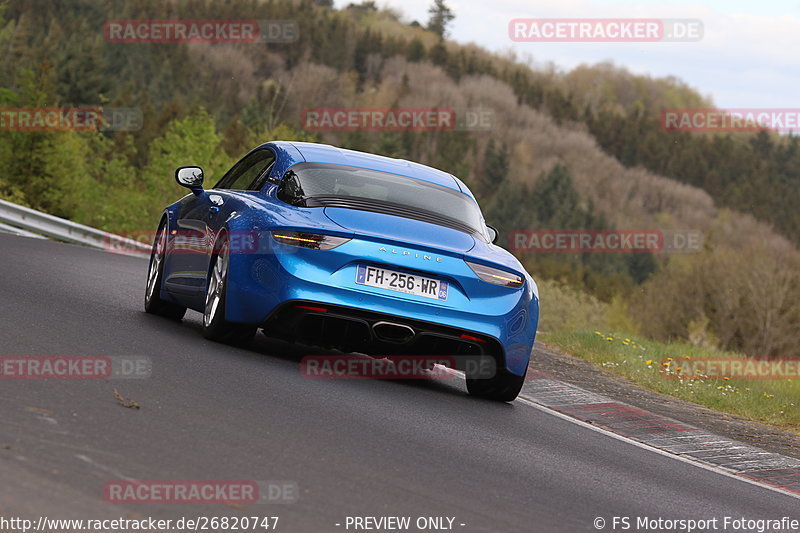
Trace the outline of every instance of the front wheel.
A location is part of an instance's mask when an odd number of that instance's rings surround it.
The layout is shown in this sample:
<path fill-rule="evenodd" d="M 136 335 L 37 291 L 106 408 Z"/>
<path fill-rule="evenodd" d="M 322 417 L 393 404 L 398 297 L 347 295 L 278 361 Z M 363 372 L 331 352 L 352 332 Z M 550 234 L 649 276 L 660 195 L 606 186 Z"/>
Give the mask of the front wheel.
<path fill-rule="evenodd" d="M 230 248 L 227 237 L 223 237 L 216 247 L 216 251 L 212 257 L 205 299 L 203 319 L 203 335 L 208 339 L 220 342 L 243 344 L 251 340 L 255 334 L 257 328 L 251 325 L 232 323 L 225 320 L 225 310 L 228 279 Z"/>
<path fill-rule="evenodd" d="M 510 402 L 517 398 L 525 381 L 525 374 L 518 376 L 508 372 L 505 368 L 499 367 L 492 377 L 475 377 L 467 374 L 466 379 L 467 389 L 470 394 L 479 397 L 492 400 L 506 402 Z"/>
<path fill-rule="evenodd" d="M 184 315 L 186 311 L 186 307 L 180 306 L 174 303 L 162 300 L 160 296 L 163 280 L 163 274 L 164 262 L 167 239 L 167 226 L 166 222 L 162 222 L 156 235 L 151 253 L 147 279 L 144 306 L 147 313 L 159 315 L 176 320 L 180 320 Z"/>

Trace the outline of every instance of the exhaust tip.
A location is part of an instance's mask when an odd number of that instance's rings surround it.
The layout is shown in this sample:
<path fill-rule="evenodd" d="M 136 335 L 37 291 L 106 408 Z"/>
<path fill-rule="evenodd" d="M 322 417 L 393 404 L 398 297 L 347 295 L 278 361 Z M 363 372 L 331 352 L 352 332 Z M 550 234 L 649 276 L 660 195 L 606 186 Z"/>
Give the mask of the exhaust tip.
<path fill-rule="evenodd" d="M 414 329 L 407 325 L 383 321 L 373 324 L 372 329 L 376 337 L 383 341 L 395 343 L 408 343 L 415 335 Z"/>

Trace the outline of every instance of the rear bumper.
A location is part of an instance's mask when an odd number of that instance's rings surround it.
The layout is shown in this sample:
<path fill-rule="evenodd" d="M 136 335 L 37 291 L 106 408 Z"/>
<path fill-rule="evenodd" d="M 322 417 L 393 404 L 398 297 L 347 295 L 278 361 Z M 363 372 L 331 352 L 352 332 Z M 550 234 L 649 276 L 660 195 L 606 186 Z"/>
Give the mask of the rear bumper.
<path fill-rule="evenodd" d="M 496 339 L 474 332 L 468 332 L 459 329 L 404 317 L 388 315 L 360 309 L 309 301 L 293 301 L 280 305 L 262 325 L 269 336 L 297 340 L 330 348 L 335 348 L 350 352 L 356 351 L 373 355 L 417 355 L 432 356 L 443 355 L 452 356 L 455 361 L 463 363 L 471 357 L 491 356 L 498 364 L 502 364 L 503 348 Z"/>
<path fill-rule="evenodd" d="M 229 321 L 262 325 L 270 335 L 290 337 L 320 345 L 373 354 L 432 355 L 460 355 L 489 354 L 495 357 L 499 366 L 516 375 L 523 375 L 527 369 L 538 321 L 538 301 L 529 284 L 517 291 L 515 301 L 504 298 L 501 306 L 492 306 L 490 298 L 472 302 L 466 298 L 457 305 L 439 305 L 435 302 L 418 301 L 401 294 L 382 293 L 368 287 L 349 285 L 336 279 L 343 269 L 339 269 L 333 274 L 308 262 L 302 262 L 303 269 L 290 271 L 275 255 L 241 255 L 232 257 L 227 295 L 226 316 Z M 381 320 L 410 327 L 415 333 L 407 343 L 393 343 L 378 339 L 373 325 Z M 298 305 L 326 310 L 298 309 Z M 461 335 L 481 339 L 475 342 Z"/>

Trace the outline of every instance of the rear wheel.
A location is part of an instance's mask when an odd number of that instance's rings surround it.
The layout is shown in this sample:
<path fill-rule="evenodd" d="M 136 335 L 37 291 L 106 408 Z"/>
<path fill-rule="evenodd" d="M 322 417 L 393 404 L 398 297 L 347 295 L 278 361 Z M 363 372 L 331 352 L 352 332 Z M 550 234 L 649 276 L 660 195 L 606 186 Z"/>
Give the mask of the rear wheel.
<path fill-rule="evenodd" d="M 217 246 L 211 261 L 211 266 L 207 285 L 203 318 L 203 335 L 208 339 L 220 342 L 243 344 L 249 342 L 253 337 L 256 331 L 256 326 L 245 324 L 232 323 L 225 320 L 225 310 L 228 279 L 230 248 L 228 238 L 223 236 Z"/>
<path fill-rule="evenodd" d="M 508 372 L 505 368 L 499 367 L 492 377 L 477 377 L 474 375 L 467 374 L 466 381 L 468 391 L 471 395 L 497 401 L 510 402 L 516 399 L 524 384 L 526 375 L 518 376 Z"/>
<path fill-rule="evenodd" d="M 157 232 L 155 237 L 151 254 L 146 286 L 144 310 L 148 313 L 166 317 L 176 320 L 180 320 L 184 315 L 187 308 L 174 303 L 162 300 L 160 296 L 163 280 L 163 274 L 164 262 L 167 238 L 167 227 L 166 222 L 162 222 Z"/>

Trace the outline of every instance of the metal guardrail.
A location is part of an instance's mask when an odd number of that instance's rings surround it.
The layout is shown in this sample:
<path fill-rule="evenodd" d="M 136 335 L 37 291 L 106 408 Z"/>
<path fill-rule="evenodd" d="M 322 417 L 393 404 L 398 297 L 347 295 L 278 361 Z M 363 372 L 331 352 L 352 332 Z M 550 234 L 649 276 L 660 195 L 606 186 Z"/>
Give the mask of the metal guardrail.
<path fill-rule="evenodd" d="M 19 228 L 15 233 L 28 236 L 32 233 L 67 242 L 75 243 L 106 250 L 135 255 L 140 255 L 151 252 L 151 245 L 106 232 L 3 200 L 0 200 L 0 226 L 11 230 Z"/>

